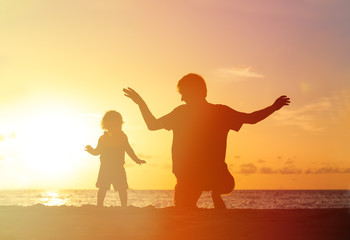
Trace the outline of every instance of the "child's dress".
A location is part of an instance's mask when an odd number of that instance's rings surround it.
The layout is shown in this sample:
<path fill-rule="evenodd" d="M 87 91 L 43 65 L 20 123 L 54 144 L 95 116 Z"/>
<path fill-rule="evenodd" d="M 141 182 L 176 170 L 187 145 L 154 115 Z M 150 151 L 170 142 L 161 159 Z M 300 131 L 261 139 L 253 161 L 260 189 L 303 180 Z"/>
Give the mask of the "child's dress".
<path fill-rule="evenodd" d="M 100 188 L 109 189 L 112 183 L 114 190 L 121 190 L 128 189 L 126 174 L 124 167 L 125 159 L 125 151 L 128 141 L 126 134 L 124 132 L 120 132 L 120 134 L 116 134 L 112 135 L 106 132 L 105 134 L 100 137 L 97 148 L 100 150 L 100 167 L 96 187 Z"/>

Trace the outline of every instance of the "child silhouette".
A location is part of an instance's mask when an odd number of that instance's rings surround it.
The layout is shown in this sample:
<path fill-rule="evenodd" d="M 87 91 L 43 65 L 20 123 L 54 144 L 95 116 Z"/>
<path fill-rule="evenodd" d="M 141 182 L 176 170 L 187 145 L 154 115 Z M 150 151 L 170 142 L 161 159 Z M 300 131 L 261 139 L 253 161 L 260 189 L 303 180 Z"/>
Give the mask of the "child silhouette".
<path fill-rule="evenodd" d="M 99 188 L 97 199 L 97 206 L 102 207 L 106 194 L 107 190 L 109 190 L 112 183 L 114 190 L 119 192 L 120 201 L 122 207 L 127 206 L 127 191 L 128 187 L 126 173 L 124 168 L 125 158 L 125 152 L 130 156 L 132 160 L 141 165 L 146 162 L 138 158 L 129 144 L 127 136 L 122 130 L 122 126 L 123 122 L 121 114 L 113 110 L 106 112 L 101 122 L 102 129 L 106 130 L 103 135 L 99 138 L 97 147 L 94 149 L 89 145 L 85 146 L 85 151 L 93 155 L 100 155 L 100 167 L 96 187 Z"/>

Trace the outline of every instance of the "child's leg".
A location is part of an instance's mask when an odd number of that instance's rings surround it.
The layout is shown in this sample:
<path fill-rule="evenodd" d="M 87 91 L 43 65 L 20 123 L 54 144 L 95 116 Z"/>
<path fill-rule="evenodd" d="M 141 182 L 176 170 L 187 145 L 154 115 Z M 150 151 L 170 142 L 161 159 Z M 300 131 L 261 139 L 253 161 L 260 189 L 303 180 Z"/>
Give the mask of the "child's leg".
<path fill-rule="evenodd" d="M 121 204 L 122 207 L 126 207 L 127 205 L 127 189 L 122 189 L 118 191 L 119 193 L 120 200 Z"/>
<path fill-rule="evenodd" d="M 97 206 L 99 207 L 103 207 L 104 200 L 106 195 L 107 189 L 103 188 L 99 188 L 97 196 Z"/>
<path fill-rule="evenodd" d="M 214 208 L 217 209 L 226 209 L 226 206 L 223 200 L 218 192 L 214 191 L 212 191 L 212 199 L 214 204 Z"/>

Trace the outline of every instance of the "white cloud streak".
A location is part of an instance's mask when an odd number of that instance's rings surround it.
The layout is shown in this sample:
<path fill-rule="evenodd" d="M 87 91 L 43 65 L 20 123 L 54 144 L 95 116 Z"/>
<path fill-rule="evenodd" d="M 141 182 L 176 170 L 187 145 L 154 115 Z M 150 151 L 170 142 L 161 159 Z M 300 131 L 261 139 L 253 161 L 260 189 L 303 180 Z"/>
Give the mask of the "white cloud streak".
<path fill-rule="evenodd" d="M 240 81 L 249 78 L 261 78 L 265 77 L 261 74 L 252 71 L 251 67 L 234 67 L 232 68 L 226 68 L 218 69 L 217 71 L 218 75 L 224 78 L 231 78 L 236 81 Z"/>
<path fill-rule="evenodd" d="M 298 109 L 292 110 L 287 109 L 283 109 L 283 111 L 277 112 L 272 118 L 277 121 L 281 125 L 287 125 L 296 126 L 304 130 L 311 131 L 319 131 L 323 130 L 329 121 L 327 113 L 331 110 L 333 104 L 329 98 L 322 98 L 320 101 L 313 103 L 308 104 Z M 324 117 L 327 116 L 327 119 Z"/>
<path fill-rule="evenodd" d="M 281 125 L 295 126 L 307 131 L 320 131 L 324 130 L 328 127 L 334 127 L 331 125 L 338 125 L 349 120 L 350 120 L 350 89 L 345 89 L 332 96 L 320 98 L 318 101 L 310 103 L 298 108 L 293 108 L 293 98 L 292 101 L 291 106 L 282 110 L 277 112 L 276 114 L 272 115 L 272 119 L 276 121 Z"/>

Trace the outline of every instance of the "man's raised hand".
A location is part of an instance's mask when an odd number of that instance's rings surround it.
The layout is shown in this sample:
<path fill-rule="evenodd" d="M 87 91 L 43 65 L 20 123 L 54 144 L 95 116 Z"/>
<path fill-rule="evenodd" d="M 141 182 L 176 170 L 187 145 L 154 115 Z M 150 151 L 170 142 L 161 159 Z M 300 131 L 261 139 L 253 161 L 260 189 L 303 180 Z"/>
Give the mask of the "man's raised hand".
<path fill-rule="evenodd" d="M 275 109 L 275 110 L 279 110 L 280 109 L 284 106 L 286 106 L 290 104 L 290 98 L 288 98 L 288 97 L 284 95 L 280 97 L 276 99 L 276 100 L 273 105 Z"/>
<path fill-rule="evenodd" d="M 134 101 L 135 103 L 139 105 L 144 102 L 144 101 L 138 93 L 133 89 L 128 87 L 123 89 L 124 95 Z"/>

